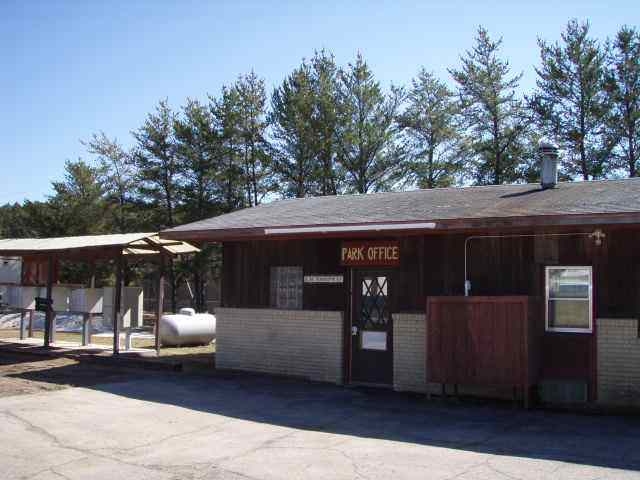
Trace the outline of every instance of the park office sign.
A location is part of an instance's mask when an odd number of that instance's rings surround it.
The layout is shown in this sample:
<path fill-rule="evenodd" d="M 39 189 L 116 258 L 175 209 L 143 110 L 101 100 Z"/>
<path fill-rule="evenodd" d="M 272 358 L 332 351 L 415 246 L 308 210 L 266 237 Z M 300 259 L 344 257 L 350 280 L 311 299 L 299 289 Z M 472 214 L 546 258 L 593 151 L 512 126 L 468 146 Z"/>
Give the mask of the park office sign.
<path fill-rule="evenodd" d="M 399 241 L 348 241 L 342 243 L 340 253 L 340 261 L 342 266 L 356 266 L 360 267 L 377 266 L 399 266 L 400 262 L 400 252 Z"/>

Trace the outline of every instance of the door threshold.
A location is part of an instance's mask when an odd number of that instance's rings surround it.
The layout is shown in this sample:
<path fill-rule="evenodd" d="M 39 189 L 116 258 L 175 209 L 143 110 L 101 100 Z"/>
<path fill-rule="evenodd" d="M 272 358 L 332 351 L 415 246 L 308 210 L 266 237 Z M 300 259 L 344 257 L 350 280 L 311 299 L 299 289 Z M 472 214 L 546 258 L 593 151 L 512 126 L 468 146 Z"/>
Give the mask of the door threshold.
<path fill-rule="evenodd" d="M 389 390 L 393 388 L 393 384 L 379 383 L 361 382 L 355 381 L 351 381 L 345 386 L 352 387 L 361 387 L 374 388 L 385 389 Z"/>

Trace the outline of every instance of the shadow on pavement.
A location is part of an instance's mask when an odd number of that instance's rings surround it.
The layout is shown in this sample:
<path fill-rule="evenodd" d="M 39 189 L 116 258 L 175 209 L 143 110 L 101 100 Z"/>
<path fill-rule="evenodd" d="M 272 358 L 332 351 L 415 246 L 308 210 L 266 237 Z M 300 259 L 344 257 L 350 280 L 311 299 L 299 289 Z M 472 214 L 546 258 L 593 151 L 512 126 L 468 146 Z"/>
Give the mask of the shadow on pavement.
<path fill-rule="evenodd" d="M 299 429 L 457 449 L 484 453 L 542 459 L 621 469 L 640 470 L 640 417 L 590 415 L 521 410 L 499 403 L 465 403 L 453 404 L 437 401 L 427 402 L 424 397 L 405 395 L 383 390 L 349 388 L 255 375 L 219 374 L 207 377 L 161 372 L 137 371 L 122 369 L 111 372 L 89 366 L 92 375 L 85 377 L 86 365 L 74 364 L 42 371 L 27 371 L 9 375 L 18 378 L 69 383 L 69 379 L 76 379 L 72 384 L 133 399 L 172 405 L 233 418 Z"/>

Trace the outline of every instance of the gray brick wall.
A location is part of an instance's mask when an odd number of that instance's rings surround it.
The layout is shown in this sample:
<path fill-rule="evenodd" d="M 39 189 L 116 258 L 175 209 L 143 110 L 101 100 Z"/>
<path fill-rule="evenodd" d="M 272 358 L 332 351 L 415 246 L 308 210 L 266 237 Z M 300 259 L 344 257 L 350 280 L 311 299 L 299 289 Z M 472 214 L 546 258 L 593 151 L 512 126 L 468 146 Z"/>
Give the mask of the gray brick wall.
<path fill-rule="evenodd" d="M 597 319 L 598 373 L 598 402 L 615 405 L 631 405 L 640 406 L 640 340 L 638 336 L 638 319 Z"/>
<path fill-rule="evenodd" d="M 426 363 L 426 322 L 424 314 L 395 313 L 393 317 L 393 356 L 394 390 L 426 393 L 425 373 Z"/>
<path fill-rule="evenodd" d="M 312 380 L 339 383 L 343 381 L 343 335 L 342 312 L 261 309 L 227 308 L 216 308 L 217 323 L 216 364 L 217 368 L 251 371 L 296 376 Z"/>

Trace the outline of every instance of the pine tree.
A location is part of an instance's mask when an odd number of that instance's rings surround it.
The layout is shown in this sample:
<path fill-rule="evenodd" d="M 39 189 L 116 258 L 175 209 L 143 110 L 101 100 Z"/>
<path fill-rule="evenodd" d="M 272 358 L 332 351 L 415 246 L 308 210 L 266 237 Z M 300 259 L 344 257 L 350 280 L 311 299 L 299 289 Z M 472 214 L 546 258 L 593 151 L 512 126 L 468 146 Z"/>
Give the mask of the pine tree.
<path fill-rule="evenodd" d="M 73 162 L 69 161 L 65 162 L 65 177 L 63 181 L 56 181 L 52 182 L 54 193 L 47 201 L 49 220 L 43 223 L 43 236 L 67 236 L 97 234 L 107 233 L 108 227 L 105 217 L 107 205 L 104 199 L 104 191 L 100 181 L 100 171 L 81 160 Z"/>
<path fill-rule="evenodd" d="M 27 209 L 17 202 L 11 204 L 7 204 L 0 206 L 0 238 L 19 238 L 38 237 L 37 233 L 30 221 L 32 219 L 27 214 Z M 24 204 L 32 203 L 27 200 Z M 44 204 L 44 202 L 36 202 L 39 204 Z"/>
<path fill-rule="evenodd" d="M 180 222 L 180 218 L 176 215 L 180 200 L 182 177 L 181 165 L 178 159 L 174 131 L 175 116 L 165 99 L 159 102 L 154 113 L 149 113 L 143 126 L 136 131 L 132 133 L 137 142 L 137 148 L 134 154 L 134 160 L 137 171 L 137 178 L 139 185 L 139 193 L 146 203 L 152 206 L 155 219 L 154 224 L 157 229 L 173 227 Z M 169 276 L 171 308 L 175 312 L 177 308 L 177 301 L 176 294 L 177 282 L 173 259 L 170 259 L 168 268 Z"/>
<path fill-rule="evenodd" d="M 264 80 L 259 78 L 253 71 L 248 74 L 240 76 L 233 87 L 237 93 L 238 103 L 238 131 L 243 167 L 243 172 L 246 194 L 246 205 L 251 206 L 258 205 L 273 188 L 273 184 L 270 180 L 271 158 L 269 152 L 269 147 L 266 137 L 267 122 L 266 115 L 266 96 Z"/>
<path fill-rule="evenodd" d="M 219 195 L 220 189 L 218 183 L 221 161 L 222 139 L 220 133 L 216 128 L 215 119 L 209 106 L 188 98 L 186 105 L 182 109 L 182 115 L 174 122 L 174 132 L 176 143 L 176 152 L 184 179 L 182 190 L 184 221 L 189 222 L 200 220 L 225 211 L 225 200 Z M 206 292 L 211 270 L 219 261 L 219 249 L 203 245 L 200 252 L 181 260 L 176 266 L 176 277 L 193 278 L 193 292 L 194 296 L 192 306 L 198 311 L 206 311 Z"/>
<path fill-rule="evenodd" d="M 465 143 L 472 161 L 472 176 L 477 184 L 500 184 L 517 180 L 519 159 L 513 150 L 527 126 L 522 103 L 517 97 L 516 93 L 522 74 L 511 76 L 509 62 L 498 57 L 502 39 L 492 41 L 486 29 L 479 27 L 475 46 L 460 58 L 462 63 L 460 69 L 448 71 L 457 83 L 463 121 L 466 128 Z"/>
<path fill-rule="evenodd" d="M 345 175 L 346 189 L 351 192 L 362 193 L 383 190 L 391 187 L 403 170 L 403 159 L 398 156 L 394 143 L 396 131 L 395 117 L 403 98 L 403 90 L 393 87 L 389 93 L 385 94 L 361 54 L 358 54 L 355 62 L 339 72 L 339 93 L 340 105 L 338 139 L 338 162 Z"/>
<path fill-rule="evenodd" d="M 125 150 L 116 139 L 111 139 L 103 131 L 99 134 L 94 134 L 90 140 L 84 143 L 87 147 L 89 153 L 97 156 L 99 164 L 99 179 L 105 190 L 107 200 L 112 207 L 112 231 L 123 233 L 137 230 L 137 217 L 133 209 L 133 199 L 135 195 L 135 168 L 131 153 Z"/>
<path fill-rule="evenodd" d="M 598 41 L 589 36 L 589 23 L 580 23 L 575 19 L 570 21 L 561 36 L 562 41 L 551 44 L 539 39 L 541 66 L 535 69 L 538 76 L 536 93 L 530 102 L 545 132 L 559 141 L 565 153 L 564 164 L 567 173 L 571 176 L 580 176 L 585 180 L 604 177 L 609 169 L 609 162 L 612 145 L 606 142 L 604 124 L 609 109 L 605 95 L 603 85 L 606 57 L 605 52 Z"/>
<path fill-rule="evenodd" d="M 179 203 L 179 194 L 181 183 L 181 177 L 180 164 L 177 159 L 174 135 L 174 114 L 168 105 L 167 100 L 159 101 L 154 113 L 149 113 L 143 126 L 132 133 L 137 142 L 137 149 L 134 155 L 134 161 L 137 169 L 140 194 L 157 208 L 157 228 L 169 228 L 177 225 L 176 207 Z"/>
<path fill-rule="evenodd" d="M 408 94 L 408 105 L 398 118 L 398 122 L 403 131 L 410 159 L 408 171 L 411 180 L 421 188 L 430 188 L 448 186 L 453 184 L 463 165 L 460 153 L 460 134 L 458 128 L 459 109 L 452 92 L 445 84 L 423 68 L 412 82 L 412 87 Z"/>
<path fill-rule="evenodd" d="M 315 194 L 317 190 L 317 168 L 316 164 L 317 138 L 312 120 L 314 112 L 314 101 L 313 76 L 309 65 L 304 61 L 301 66 L 294 70 L 273 93 L 271 102 L 272 106 L 269 118 L 272 127 L 271 132 L 272 139 L 274 171 L 281 184 L 281 193 L 286 197 L 302 197 Z"/>
<path fill-rule="evenodd" d="M 610 63 L 606 76 L 606 89 L 611 110 L 607 120 L 608 129 L 614 141 L 618 144 L 621 151 L 622 162 L 629 177 L 634 177 L 638 175 L 638 166 L 640 151 L 640 32 L 628 26 L 623 26 L 617 34 L 613 42 Z"/>
<path fill-rule="evenodd" d="M 247 206 L 246 184 L 244 176 L 242 153 L 242 143 L 240 126 L 241 110 L 240 104 L 241 100 L 236 88 L 224 86 L 220 99 L 210 98 L 210 106 L 214 119 L 215 127 L 221 140 L 221 145 L 218 155 L 218 173 L 216 177 L 217 189 L 217 195 L 221 200 L 223 214 Z"/>
<path fill-rule="evenodd" d="M 181 188 L 182 208 L 184 212 L 184 221 L 189 222 L 200 220 L 220 212 L 219 199 L 215 198 L 216 187 L 215 182 L 218 166 L 218 159 L 220 148 L 220 138 L 215 128 L 213 117 L 208 107 L 195 100 L 189 99 L 182 110 L 182 115 L 174 121 L 175 149 L 180 171 L 183 177 Z"/>
<path fill-rule="evenodd" d="M 337 134 L 339 126 L 339 112 L 338 71 L 333 54 L 324 50 L 315 53 L 311 60 L 311 67 L 314 102 L 312 121 L 312 127 L 316 134 L 315 151 L 318 182 L 319 195 L 335 195 L 343 190 L 343 179 L 336 163 L 336 157 L 338 146 Z"/>

